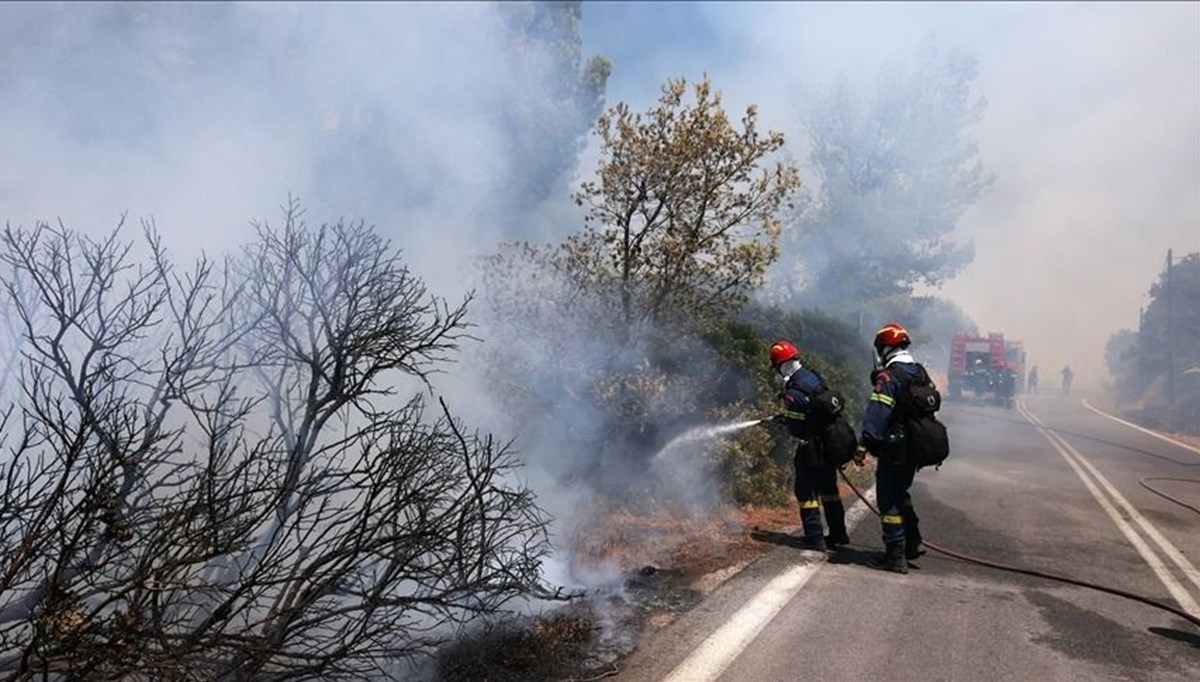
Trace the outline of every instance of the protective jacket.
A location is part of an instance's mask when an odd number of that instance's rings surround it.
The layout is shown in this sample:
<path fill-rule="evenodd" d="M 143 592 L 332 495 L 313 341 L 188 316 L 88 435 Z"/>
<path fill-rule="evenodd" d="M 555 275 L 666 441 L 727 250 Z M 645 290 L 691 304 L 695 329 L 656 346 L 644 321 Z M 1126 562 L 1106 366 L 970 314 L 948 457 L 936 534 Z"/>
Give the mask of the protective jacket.
<path fill-rule="evenodd" d="M 824 546 L 821 512 L 823 507 L 830 534 L 830 544 L 844 544 L 849 542 L 845 522 L 845 512 L 838 488 L 836 469 L 823 463 L 814 431 L 819 428 L 818 415 L 811 397 L 826 388 L 823 380 L 817 372 L 802 367 L 791 374 L 785 384 L 783 396 L 784 410 L 780 416 L 791 434 L 798 439 L 794 462 L 795 468 L 794 491 L 799 504 L 803 537 L 813 548 Z"/>
<path fill-rule="evenodd" d="M 902 452 L 905 444 L 905 433 L 897 411 L 904 384 L 911 380 L 918 380 L 927 375 L 923 367 L 916 363 L 908 353 L 900 352 L 889 362 L 885 368 L 874 373 L 874 389 L 869 398 L 863 419 L 862 444 L 877 456 L 887 457 Z"/>
<path fill-rule="evenodd" d="M 811 427 L 812 421 L 812 402 L 809 396 L 818 392 L 825 387 L 824 381 L 816 371 L 801 367 L 786 380 L 783 396 L 784 409 L 782 413 L 783 421 L 788 428 L 790 434 L 804 442 L 811 442 L 814 437 Z"/>
<path fill-rule="evenodd" d="M 884 368 L 873 373 L 874 389 L 869 398 L 863 419 L 862 444 L 880 460 L 876 470 L 876 494 L 880 512 L 883 541 L 887 550 L 886 562 L 899 563 L 901 573 L 907 571 L 906 560 L 915 558 L 920 554 L 921 538 L 918 518 L 909 492 L 917 467 L 908 463 L 904 454 L 906 446 L 900 400 L 905 383 L 928 376 L 923 367 L 914 361 L 909 353 L 901 351 L 893 355 Z"/>

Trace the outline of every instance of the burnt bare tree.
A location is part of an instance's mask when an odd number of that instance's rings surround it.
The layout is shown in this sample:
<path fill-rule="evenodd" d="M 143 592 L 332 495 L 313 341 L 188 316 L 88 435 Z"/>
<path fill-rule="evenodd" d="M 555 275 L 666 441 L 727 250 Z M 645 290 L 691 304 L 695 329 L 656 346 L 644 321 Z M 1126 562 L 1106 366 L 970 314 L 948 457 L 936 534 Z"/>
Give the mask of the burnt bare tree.
<path fill-rule="evenodd" d="M 431 295 L 385 240 L 359 222 L 307 229 L 297 202 L 287 204 L 282 227 L 258 226 L 258 238 L 242 258 L 219 263 L 204 259 L 185 271 L 172 265 L 152 225 L 144 225 L 145 242 L 123 242 L 118 231 L 99 241 L 44 223 L 31 230 L 7 228 L 0 237 L 0 256 L 9 322 L 19 333 L 18 394 L 2 414 L 0 518 L 0 673 L 1 678 L 294 679 L 377 677 L 452 633 L 448 625 L 497 610 L 535 586 L 547 546 L 544 517 L 527 490 L 510 481 L 514 459 L 507 444 L 466 428 L 443 402 L 429 407 L 430 378 L 453 354 L 466 331 L 465 309 Z"/>

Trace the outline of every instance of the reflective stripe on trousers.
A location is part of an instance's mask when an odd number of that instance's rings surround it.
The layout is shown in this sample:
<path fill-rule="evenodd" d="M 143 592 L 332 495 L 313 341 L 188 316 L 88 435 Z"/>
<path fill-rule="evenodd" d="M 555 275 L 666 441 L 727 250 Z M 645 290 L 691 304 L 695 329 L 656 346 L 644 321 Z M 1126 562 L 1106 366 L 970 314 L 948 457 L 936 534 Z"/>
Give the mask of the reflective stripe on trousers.
<path fill-rule="evenodd" d="M 882 538 L 885 545 L 904 544 L 907 536 L 919 541 L 918 519 L 913 508 L 909 491 L 917 467 L 880 460 L 876 470 L 876 488 L 877 500 L 881 514 Z"/>
<path fill-rule="evenodd" d="M 809 538 L 822 537 L 824 530 L 821 514 L 823 508 L 825 520 L 831 533 L 837 535 L 845 535 L 845 509 L 838 490 L 836 469 L 829 466 L 802 466 L 798 464 L 795 469 L 796 475 L 794 492 L 800 505 L 800 513 L 804 536 Z"/>

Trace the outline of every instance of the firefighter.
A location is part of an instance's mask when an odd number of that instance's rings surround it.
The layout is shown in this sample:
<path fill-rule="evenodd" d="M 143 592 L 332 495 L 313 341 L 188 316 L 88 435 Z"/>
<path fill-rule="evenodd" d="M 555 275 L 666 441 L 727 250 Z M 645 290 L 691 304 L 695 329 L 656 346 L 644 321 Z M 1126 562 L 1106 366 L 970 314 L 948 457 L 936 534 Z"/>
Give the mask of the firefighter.
<path fill-rule="evenodd" d="M 1028 391 L 1033 394 L 1038 394 L 1038 369 L 1035 364 L 1030 371 L 1028 377 Z"/>
<path fill-rule="evenodd" d="M 839 493 L 836 468 L 825 463 L 821 455 L 823 448 L 813 430 L 816 413 L 812 396 L 826 387 L 818 372 L 801 366 L 799 350 L 790 342 L 781 339 L 770 347 L 770 365 L 783 385 L 783 412 L 775 417 L 774 422 L 783 424 L 798 441 L 794 457 L 794 492 L 799 504 L 803 535 L 800 542 L 801 548 L 820 551 L 847 544 L 849 540 L 846 530 L 844 505 Z M 823 535 L 821 507 L 830 532 L 827 536 Z"/>
<path fill-rule="evenodd" d="M 1073 380 L 1073 372 L 1069 365 L 1065 365 L 1061 371 L 1062 379 L 1062 391 L 1064 395 L 1068 395 L 1071 389 Z"/>
<path fill-rule="evenodd" d="M 890 323 L 879 330 L 874 340 L 877 368 L 872 374 L 873 389 L 864 412 L 862 432 L 856 462 L 862 464 L 868 454 L 877 458 L 876 492 L 881 518 L 885 556 L 871 566 L 899 573 L 908 573 L 908 562 L 923 554 L 918 518 L 909 492 L 917 467 L 905 461 L 905 434 L 896 409 L 902 387 L 901 380 L 919 379 L 925 372 L 908 351 L 911 341 L 907 332 L 900 324 Z"/>

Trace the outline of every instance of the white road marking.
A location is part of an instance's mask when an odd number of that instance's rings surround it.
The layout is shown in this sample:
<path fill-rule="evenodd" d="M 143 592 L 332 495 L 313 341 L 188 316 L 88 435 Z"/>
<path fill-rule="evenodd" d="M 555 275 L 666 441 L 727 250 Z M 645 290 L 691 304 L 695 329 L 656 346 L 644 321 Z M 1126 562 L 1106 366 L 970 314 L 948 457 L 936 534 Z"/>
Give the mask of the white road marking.
<path fill-rule="evenodd" d="M 1053 434 L 1069 452 L 1075 455 L 1080 463 L 1094 476 L 1096 481 L 1100 483 L 1122 510 L 1140 526 L 1143 530 L 1179 568 L 1190 581 L 1200 589 L 1200 573 L 1173 544 L 1162 535 L 1095 467 L 1090 461 L 1083 457 L 1081 453 L 1057 434 Z"/>
<path fill-rule="evenodd" d="M 1107 413 L 1093 406 L 1085 399 L 1082 404 L 1087 408 L 1096 413 L 1104 417 L 1154 437 L 1198 454 L 1200 454 L 1200 449 L 1171 438 L 1169 437 Z"/>
<path fill-rule="evenodd" d="M 801 565 L 793 566 L 774 578 L 756 594 L 727 621 L 700 644 L 673 671 L 663 678 L 663 682 L 702 682 L 716 680 L 732 662 L 755 638 L 826 562 L 828 557 L 823 555 L 815 560 Z M 852 529 L 869 510 L 860 499 L 846 514 L 847 529 Z M 864 494 L 874 503 L 874 488 Z"/>
<path fill-rule="evenodd" d="M 1187 559 L 1140 514 L 1111 484 L 1105 477 L 1068 443 L 1046 426 L 1019 400 L 1017 406 L 1023 416 L 1036 426 L 1042 434 L 1068 463 L 1084 483 L 1089 491 L 1147 563 L 1183 610 L 1200 616 L 1200 608 L 1185 587 L 1172 574 L 1162 560 L 1136 532 L 1125 518 L 1133 519 L 1179 567 L 1189 579 L 1200 586 L 1200 575 Z M 1110 501 L 1097 486 L 1092 477 L 1114 498 Z"/>

